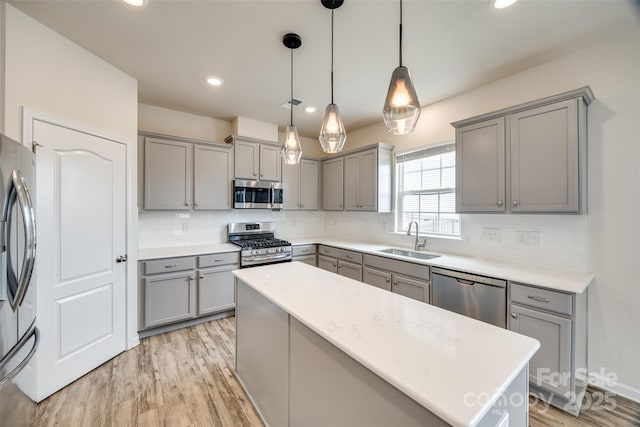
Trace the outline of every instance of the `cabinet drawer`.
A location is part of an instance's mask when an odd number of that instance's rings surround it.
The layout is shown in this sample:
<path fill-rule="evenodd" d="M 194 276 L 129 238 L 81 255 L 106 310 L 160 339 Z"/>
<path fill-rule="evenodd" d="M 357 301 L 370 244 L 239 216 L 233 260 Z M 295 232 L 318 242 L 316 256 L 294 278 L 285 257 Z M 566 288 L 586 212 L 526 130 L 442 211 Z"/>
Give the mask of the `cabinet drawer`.
<path fill-rule="evenodd" d="M 319 249 L 320 254 L 344 260 L 351 262 L 356 263 L 362 264 L 362 254 L 357 252 L 342 249 L 321 245 Z"/>
<path fill-rule="evenodd" d="M 511 297 L 511 301 L 521 304 L 567 315 L 573 315 L 573 299 L 572 295 L 544 289 L 513 283 L 510 284 Z"/>
<path fill-rule="evenodd" d="M 316 254 L 317 250 L 317 246 L 315 245 L 299 245 L 297 246 L 293 246 L 292 249 L 292 255 L 293 257 L 300 256 L 312 255 Z"/>
<path fill-rule="evenodd" d="M 226 253 L 219 253 L 207 255 L 203 255 L 198 257 L 198 267 L 201 268 L 213 267 L 222 265 L 231 264 L 239 264 L 239 252 L 228 252 Z"/>
<path fill-rule="evenodd" d="M 312 255 L 301 256 L 295 257 L 291 261 L 296 261 L 304 263 L 315 267 L 317 264 L 316 255 L 314 254 Z"/>
<path fill-rule="evenodd" d="M 430 267 L 422 264 L 401 261 L 379 256 L 364 254 L 364 265 L 393 272 L 417 278 L 426 281 L 430 281 Z"/>
<path fill-rule="evenodd" d="M 185 257 L 183 258 L 171 258 L 149 261 L 144 261 L 144 275 L 163 273 L 178 271 L 191 270 L 195 269 L 195 257 Z"/>

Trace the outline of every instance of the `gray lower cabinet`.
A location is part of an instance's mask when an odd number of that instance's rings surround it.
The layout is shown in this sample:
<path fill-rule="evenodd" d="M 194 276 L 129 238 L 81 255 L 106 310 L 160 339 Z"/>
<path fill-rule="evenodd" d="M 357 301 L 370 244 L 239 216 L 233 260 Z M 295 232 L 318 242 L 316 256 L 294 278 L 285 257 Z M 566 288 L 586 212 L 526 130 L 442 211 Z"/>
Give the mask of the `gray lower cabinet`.
<path fill-rule="evenodd" d="M 580 89 L 475 117 L 452 123 L 456 130 L 456 195 L 457 211 L 461 213 L 488 212 L 531 213 L 577 213 L 586 212 L 586 182 L 587 106 L 593 101 L 593 94 L 588 86 Z"/>
<path fill-rule="evenodd" d="M 364 263 L 363 282 L 426 303 L 430 303 L 430 267 L 425 265 L 401 261 L 379 256 L 364 254 Z"/>
<path fill-rule="evenodd" d="M 586 355 L 586 294 L 573 294 L 517 283 L 509 282 L 510 304 L 509 329 L 536 339 L 540 342 L 541 346 L 529 363 L 529 380 L 532 391 L 555 405 L 577 415 L 587 386 Z"/>
<path fill-rule="evenodd" d="M 167 258 L 140 262 L 139 317 L 139 330 L 148 330 L 164 326 L 192 320 L 201 317 L 232 310 L 235 306 L 234 278 L 231 271 L 239 267 L 239 252 L 224 253 L 189 257 Z"/>
<path fill-rule="evenodd" d="M 145 329 L 194 318 L 196 314 L 194 275 L 193 271 L 178 272 L 180 273 L 159 274 L 154 276 L 150 276 L 143 279 L 144 303 L 144 321 L 143 326 Z"/>
<path fill-rule="evenodd" d="M 352 251 L 328 246 L 324 245 L 320 245 L 318 249 L 319 254 L 318 259 L 318 267 L 322 268 L 328 271 L 336 273 L 362 282 L 362 261 L 363 257 L 362 253 Z"/>
<path fill-rule="evenodd" d="M 317 245 L 312 244 L 310 245 L 296 245 L 292 246 L 292 261 L 297 261 L 305 263 L 311 265 L 315 267 L 318 266 L 317 259 Z"/>

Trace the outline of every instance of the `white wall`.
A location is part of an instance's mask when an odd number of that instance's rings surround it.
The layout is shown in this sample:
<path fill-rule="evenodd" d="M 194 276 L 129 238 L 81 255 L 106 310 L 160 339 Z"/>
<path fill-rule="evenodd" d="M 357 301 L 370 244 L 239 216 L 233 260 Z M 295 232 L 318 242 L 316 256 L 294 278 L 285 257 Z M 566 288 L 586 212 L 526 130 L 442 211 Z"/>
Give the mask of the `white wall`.
<path fill-rule="evenodd" d="M 6 37 L 5 30 L 5 16 L 6 4 L 4 0 L 0 0 L 0 134 L 5 134 L 5 125 L 4 127 L 5 117 L 5 68 L 6 61 L 5 56 Z"/>
<path fill-rule="evenodd" d="M 138 130 L 195 139 L 207 141 L 222 142 L 231 134 L 231 123 L 227 121 L 186 113 L 150 105 L 140 103 L 138 106 Z"/>
<path fill-rule="evenodd" d="M 6 134 L 17 140 L 22 140 L 22 108 L 25 107 L 80 126 L 85 129 L 91 129 L 127 143 L 127 163 L 134 172 L 137 161 L 137 81 L 131 77 L 21 12 L 7 3 L 6 8 L 6 62 L 4 112 Z M 131 262 L 127 270 L 128 296 L 128 346 L 135 345 L 137 341 L 137 274 L 136 269 L 137 239 L 137 214 L 136 210 L 137 190 L 137 179 L 135 173 L 130 173 L 127 180 L 127 222 L 128 228 L 127 249 Z M 31 141 L 22 141 L 29 146 Z"/>
<path fill-rule="evenodd" d="M 454 130 L 447 123 L 523 102 L 590 85 L 597 99 L 589 108 L 589 216 L 530 216 L 523 219 L 506 216 L 463 215 L 463 233 L 468 241 L 434 243 L 432 249 L 446 248 L 461 253 L 515 258 L 541 265 L 557 265 L 559 259 L 565 267 L 592 271 L 597 278 L 589 290 L 589 367 L 591 371 L 614 373 L 618 378 L 617 390 L 640 401 L 640 334 L 637 329 L 640 324 L 640 287 L 635 269 L 640 256 L 640 196 L 639 192 L 640 78 L 640 31 L 636 30 L 626 35 L 600 43 L 553 61 L 425 107 L 417 129 L 411 136 L 393 138 L 387 135 L 382 123 L 349 133 L 348 149 L 381 141 L 395 144 L 399 150 L 454 140 Z M 332 214 L 328 216 L 326 231 L 332 234 L 340 234 L 364 221 L 381 230 L 393 220 L 391 216 L 373 219 L 369 216 L 345 215 L 346 222 Z M 537 248 L 515 245 L 511 237 L 520 227 L 541 232 L 541 246 Z M 499 227 L 505 237 L 500 243 L 481 240 L 482 227 Z M 367 227 L 360 227 L 363 237 L 367 236 Z"/>

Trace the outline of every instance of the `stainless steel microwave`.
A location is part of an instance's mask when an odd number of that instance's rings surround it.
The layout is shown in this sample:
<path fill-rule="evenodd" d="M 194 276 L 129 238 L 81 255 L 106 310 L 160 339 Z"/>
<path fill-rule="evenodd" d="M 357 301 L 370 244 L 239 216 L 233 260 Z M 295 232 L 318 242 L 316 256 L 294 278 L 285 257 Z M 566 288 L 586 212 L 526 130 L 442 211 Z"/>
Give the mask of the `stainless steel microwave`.
<path fill-rule="evenodd" d="M 234 180 L 234 202 L 233 207 L 237 209 L 281 209 L 283 206 L 283 191 L 282 184 L 278 182 L 247 180 Z"/>

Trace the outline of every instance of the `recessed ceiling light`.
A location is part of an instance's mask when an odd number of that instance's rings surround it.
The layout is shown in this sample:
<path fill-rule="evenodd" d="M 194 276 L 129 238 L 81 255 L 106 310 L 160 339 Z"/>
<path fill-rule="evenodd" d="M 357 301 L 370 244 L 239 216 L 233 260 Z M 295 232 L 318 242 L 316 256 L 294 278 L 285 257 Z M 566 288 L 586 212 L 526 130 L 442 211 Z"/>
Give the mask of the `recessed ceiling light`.
<path fill-rule="evenodd" d="M 138 6 L 136 7 L 144 6 L 147 4 L 147 0 L 122 0 L 125 2 L 133 6 Z"/>
<path fill-rule="evenodd" d="M 497 9 L 501 9 L 506 8 L 512 5 L 518 1 L 516 0 L 490 0 L 490 5 Z"/>
<path fill-rule="evenodd" d="M 308 113 L 313 113 L 318 109 L 314 106 L 310 106 L 312 105 L 305 107 L 305 111 Z"/>
<path fill-rule="evenodd" d="M 220 78 L 213 76 L 208 76 L 207 78 L 206 76 L 206 81 L 209 85 L 214 86 L 220 86 L 223 84 L 223 80 Z"/>

